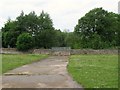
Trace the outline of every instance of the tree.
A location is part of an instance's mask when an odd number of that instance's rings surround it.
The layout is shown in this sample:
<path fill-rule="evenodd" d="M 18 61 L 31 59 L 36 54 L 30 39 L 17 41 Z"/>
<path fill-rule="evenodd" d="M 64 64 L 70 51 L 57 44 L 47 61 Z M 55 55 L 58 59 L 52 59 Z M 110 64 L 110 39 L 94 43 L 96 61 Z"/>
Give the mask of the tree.
<path fill-rule="evenodd" d="M 44 13 L 44 11 L 42 11 L 42 13 L 38 16 L 36 15 L 34 11 L 29 13 L 30 14 L 24 14 L 23 10 L 20 15 L 17 17 L 15 21 L 11 21 L 10 18 L 8 21 L 2 29 L 3 37 L 3 47 L 8 47 L 6 46 L 10 45 L 10 47 L 16 47 L 16 43 L 17 39 L 18 36 L 24 33 L 29 33 L 29 35 L 31 35 L 34 40 L 34 46 L 37 48 L 49 48 L 53 46 L 54 46 L 55 39 L 54 41 L 55 35 L 55 29 L 54 29 L 52 20 L 49 15 L 50 14 Z"/>
<path fill-rule="evenodd" d="M 32 48 L 33 46 L 33 39 L 31 35 L 27 33 L 24 33 L 20 35 L 19 36 L 17 39 L 17 49 L 21 51 L 26 51 Z"/>
<path fill-rule="evenodd" d="M 113 13 L 110 12 L 110 13 L 106 11 L 101 8 L 96 8 L 92 10 L 85 15 L 85 16 L 78 20 L 78 24 L 76 25 L 75 30 L 74 32 L 78 34 L 79 34 L 80 41 L 82 49 L 83 48 L 92 48 L 96 49 L 103 48 L 108 48 L 114 46 L 116 46 L 117 43 L 116 38 L 116 34 L 119 32 L 115 31 L 118 29 L 116 28 L 117 22 L 116 24 L 117 20 L 117 15 Z"/>
<path fill-rule="evenodd" d="M 41 31 L 47 29 L 51 30 L 55 28 L 53 28 L 53 23 L 51 18 L 50 18 L 49 14 L 44 12 L 43 10 L 41 14 L 40 15 L 39 17 L 38 15 L 39 25 L 39 30 Z"/>
<path fill-rule="evenodd" d="M 36 32 L 38 31 L 39 24 L 38 23 L 38 18 L 34 11 L 29 13 L 28 15 L 26 14 L 24 14 L 23 10 L 20 15 L 21 16 L 19 16 L 15 19 L 17 19 L 17 28 L 21 33 L 25 33 L 26 32 L 32 35 Z"/>
<path fill-rule="evenodd" d="M 9 46 L 13 48 L 13 47 L 17 47 L 16 46 L 17 37 L 19 36 L 19 32 L 16 27 L 17 25 L 16 26 L 16 21 L 11 21 L 9 18 L 7 22 L 5 25 L 2 29 L 2 43 L 3 47 L 8 47 Z"/>
<path fill-rule="evenodd" d="M 65 39 L 67 35 L 67 33 L 65 32 L 61 32 L 60 28 L 59 30 L 54 30 L 56 31 L 55 36 L 54 40 L 55 38 L 55 46 L 58 47 L 66 47 L 67 45 Z"/>
<path fill-rule="evenodd" d="M 66 46 L 70 47 L 74 49 L 79 49 L 80 48 L 80 44 L 78 35 L 77 34 L 73 32 L 69 32 L 69 34 L 68 32 L 65 39 L 66 45 Z"/>
<path fill-rule="evenodd" d="M 118 32 L 117 37 L 117 47 L 118 45 L 120 49 L 120 14 L 118 14 L 118 23 L 117 21 L 118 25 L 117 23 L 118 30 L 117 28 L 118 31 L 116 32 Z"/>
<path fill-rule="evenodd" d="M 43 10 L 41 14 L 40 15 L 39 17 L 38 15 L 38 21 L 39 23 L 38 24 L 39 28 L 38 26 L 38 30 L 39 31 L 35 32 L 35 41 L 36 43 L 35 44 L 37 48 L 52 48 L 50 47 L 54 46 L 55 41 L 54 37 L 55 39 L 55 29 L 54 29 L 52 20 L 50 18 L 49 14 L 45 13 L 44 12 Z"/>

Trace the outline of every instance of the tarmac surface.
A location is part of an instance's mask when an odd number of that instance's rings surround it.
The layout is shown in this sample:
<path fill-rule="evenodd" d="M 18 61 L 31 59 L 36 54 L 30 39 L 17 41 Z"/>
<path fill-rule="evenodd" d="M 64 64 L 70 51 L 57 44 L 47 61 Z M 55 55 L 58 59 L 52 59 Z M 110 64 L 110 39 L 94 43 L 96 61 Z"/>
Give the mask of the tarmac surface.
<path fill-rule="evenodd" d="M 5 88 L 81 88 L 81 86 L 79 85 L 74 81 L 73 80 L 68 73 L 66 68 L 68 63 L 68 57 L 66 56 L 51 56 L 46 59 L 36 62 L 35 62 L 31 64 L 25 65 L 21 67 L 17 68 L 6 73 L 2 76 L 2 87 Z"/>

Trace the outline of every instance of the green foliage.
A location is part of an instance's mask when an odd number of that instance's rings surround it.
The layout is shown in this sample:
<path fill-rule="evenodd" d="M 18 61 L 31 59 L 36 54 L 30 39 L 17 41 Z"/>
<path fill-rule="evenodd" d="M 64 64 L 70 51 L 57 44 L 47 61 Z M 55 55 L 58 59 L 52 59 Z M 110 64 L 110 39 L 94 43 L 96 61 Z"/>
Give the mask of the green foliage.
<path fill-rule="evenodd" d="M 72 32 L 68 33 L 67 34 L 65 40 L 67 45 L 65 46 L 71 47 L 73 49 L 79 49 L 80 47 L 80 41 L 78 35 Z"/>
<path fill-rule="evenodd" d="M 54 45 L 58 47 L 62 47 L 63 46 L 64 48 L 65 41 L 64 40 L 65 36 L 64 33 L 59 30 L 55 30 L 55 33 L 54 38 L 55 42 Z"/>
<path fill-rule="evenodd" d="M 7 47 L 8 46 L 13 47 L 17 46 L 16 45 L 17 36 L 16 36 L 14 31 L 13 33 L 9 31 L 4 33 L 4 38 L 3 36 L 4 40 L 5 41 L 3 41 L 5 46 Z"/>
<path fill-rule="evenodd" d="M 117 28 L 118 32 L 117 39 L 117 44 L 119 47 L 120 49 L 120 13 L 118 16 L 118 23 L 117 21 L 118 25 L 117 23 L 118 30 Z"/>
<path fill-rule="evenodd" d="M 26 32 L 32 35 L 33 34 L 36 32 L 37 32 L 38 28 L 37 30 L 38 26 L 38 18 L 34 11 L 29 13 L 28 15 L 26 14 L 24 14 L 23 10 L 20 15 L 21 16 L 19 16 L 16 18 L 17 22 L 18 27 L 17 25 L 17 27 L 21 34 L 22 33 Z"/>
<path fill-rule="evenodd" d="M 33 41 L 32 36 L 27 33 L 24 33 L 20 35 L 17 39 L 17 49 L 23 51 L 25 51 L 32 48 L 33 46 Z"/>
<path fill-rule="evenodd" d="M 26 48 L 27 51 L 29 45 L 29 49 L 30 48 L 29 44 L 28 46 L 24 46 L 28 43 L 26 43 L 27 40 L 23 40 L 26 38 L 27 39 L 27 37 L 22 37 L 24 38 L 21 37 L 23 41 L 17 41 L 18 36 L 24 33 L 29 33 L 29 35 L 31 35 L 33 39 L 34 47 L 37 48 L 50 48 L 55 45 L 56 44 L 54 44 L 56 40 L 55 39 L 55 30 L 53 26 L 52 20 L 50 18 L 49 14 L 45 13 L 44 12 L 43 10 L 42 13 L 38 16 L 36 15 L 34 11 L 29 13 L 30 14 L 24 14 L 23 10 L 20 15 L 20 16 L 17 17 L 15 21 L 11 21 L 10 18 L 8 21 L 2 29 L 2 34 L 3 34 L 2 38 L 3 42 L 2 41 L 3 47 L 16 47 L 16 41 L 18 45 L 18 42 L 22 42 L 23 44 L 17 46 L 18 50 L 24 50 Z M 32 49 L 32 46 L 31 47 Z"/>
<path fill-rule="evenodd" d="M 105 9 L 99 8 L 95 8 L 89 12 L 83 17 L 78 20 L 78 23 L 75 28 L 74 32 L 66 32 L 68 31 L 61 32 L 60 30 L 56 30 L 53 26 L 53 22 L 48 13 L 46 13 L 43 11 L 39 14 L 41 15 L 36 15 L 36 13 L 34 11 L 29 13 L 30 14 L 24 14 L 23 10 L 20 15 L 13 21 L 9 19 L 8 20 L 8 21 L 2 29 L 2 43 L 3 47 L 11 47 L 15 49 L 18 36 L 24 33 L 29 33 L 29 35 L 31 35 L 33 40 L 34 48 L 50 48 L 55 46 L 56 47 L 65 47 L 67 46 L 73 48 L 73 49 L 86 48 L 98 49 L 111 48 L 115 47 L 120 46 L 120 34 L 119 36 L 120 30 L 119 28 L 120 24 L 120 15 L 110 12 L 103 10 Z"/>
<path fill-rule="evenodd" d="M 38 31 L 34 33 L 35 39 L 35 44 L 36 48 L 52 48 L 50 47 L 54 46 L 55 40 L 54 41 L 55 33 L 55 32 L 52 21 L 50 18 L 49 14 L 45 13 L 42 11 L 43 12 L 39 15 L 41 16 L 38 16 L 38 30 L 35 31 Z"/>
<path fill-rule="evenodd" d="M 14 21 L 8 20 L 8 22 L 4 25 L 6 26 L 2 28 L 2 43 L 3 47 L 9 47 L 7 46 L 12 47 L 16 47 L 16 44 L 17 38 L 19 35 L 19 31 L 16 30 L 16 21 Z"/>
<path fill-rule="evenodd" d="M 83 17 L 80 19 L 79 19 L 78 23 L 75 28 L 75 33 L 79 34 L 80 41 L 82 49 L 83 48 L 91 48 L 95 49 L 108 48 L 117 46 L 118 31 L 119 31 L 118 28 L 118 15 L 111 12 L 110 13 L 106 11 L 101 8 L 96 8 L 94 9 L 89 12 Z"/>
<path fill-rule="evenodd" d="M 50 18 L 49 14 L 48 14 L 43 11 L 42 12 L 40 15 L 39 17 L 38 15 L 38 20 L 40 25 L 39 30 L 43 30 L 50 29 L 50 30 L 55 29 L 53 27 L 53 23 L 51 18 Z"/>
<path fill-rule="evenodd" d="M 38 34 L 35 38 L 35 42 L 36 40 L 35 44 L 37 48 L 52 48 L 50 47 L 54 46 L 55 40 L 54 38 L 55 32 L 54 30 L 46 30 L 48 29 L 44 30 L 43 31 L 38 33 Z"/>

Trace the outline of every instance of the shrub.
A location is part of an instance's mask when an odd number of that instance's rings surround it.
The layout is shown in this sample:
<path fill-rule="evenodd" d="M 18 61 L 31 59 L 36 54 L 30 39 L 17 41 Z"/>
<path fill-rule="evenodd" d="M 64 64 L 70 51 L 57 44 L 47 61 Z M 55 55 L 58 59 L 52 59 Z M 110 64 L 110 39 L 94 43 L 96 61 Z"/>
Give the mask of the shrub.
<path fill-rule="evenodd" d="M 17 39 L 17 49 L 21 51 L 26 51 L 32 48 L 33 46 L 33 40 L 32 36 L 27 33 L 22 33 L 24 34 L 19 35 Z"/>

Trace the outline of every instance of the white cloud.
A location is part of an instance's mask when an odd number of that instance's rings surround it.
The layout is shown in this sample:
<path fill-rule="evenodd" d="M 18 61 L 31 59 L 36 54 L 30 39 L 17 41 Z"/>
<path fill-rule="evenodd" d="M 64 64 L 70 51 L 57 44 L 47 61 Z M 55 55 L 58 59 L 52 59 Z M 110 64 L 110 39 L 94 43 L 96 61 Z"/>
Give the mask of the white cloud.
<path fill-rule="evenodd" d="M 53 20 L 53 21 L 55 28 L 59 28 L 63 30 L 64 29 L 71 29 L 69 30 L 73 31 L 74 27 L 77 23 L 78 19 L 81 17 L 90 10 L 97 7 L 102 7 L 106 10 L 111 11 L 117 13 L 118 10 L 117 9 L 118 5 L 117 4 L 119 0 L 1 0 L 0 7 L 0 14 L 1 18 L 0 19 L 0 29 L 4 24 L 4 22 L 9 18 L 7 17 L 11 17 L 11 19 L 15 19 L 20 13 L 22 10 L 26 13 L 29 13 L 31 11 L 35 11 L 38 15 L 43 9 L 46 12 L 48 12 Z"/>

